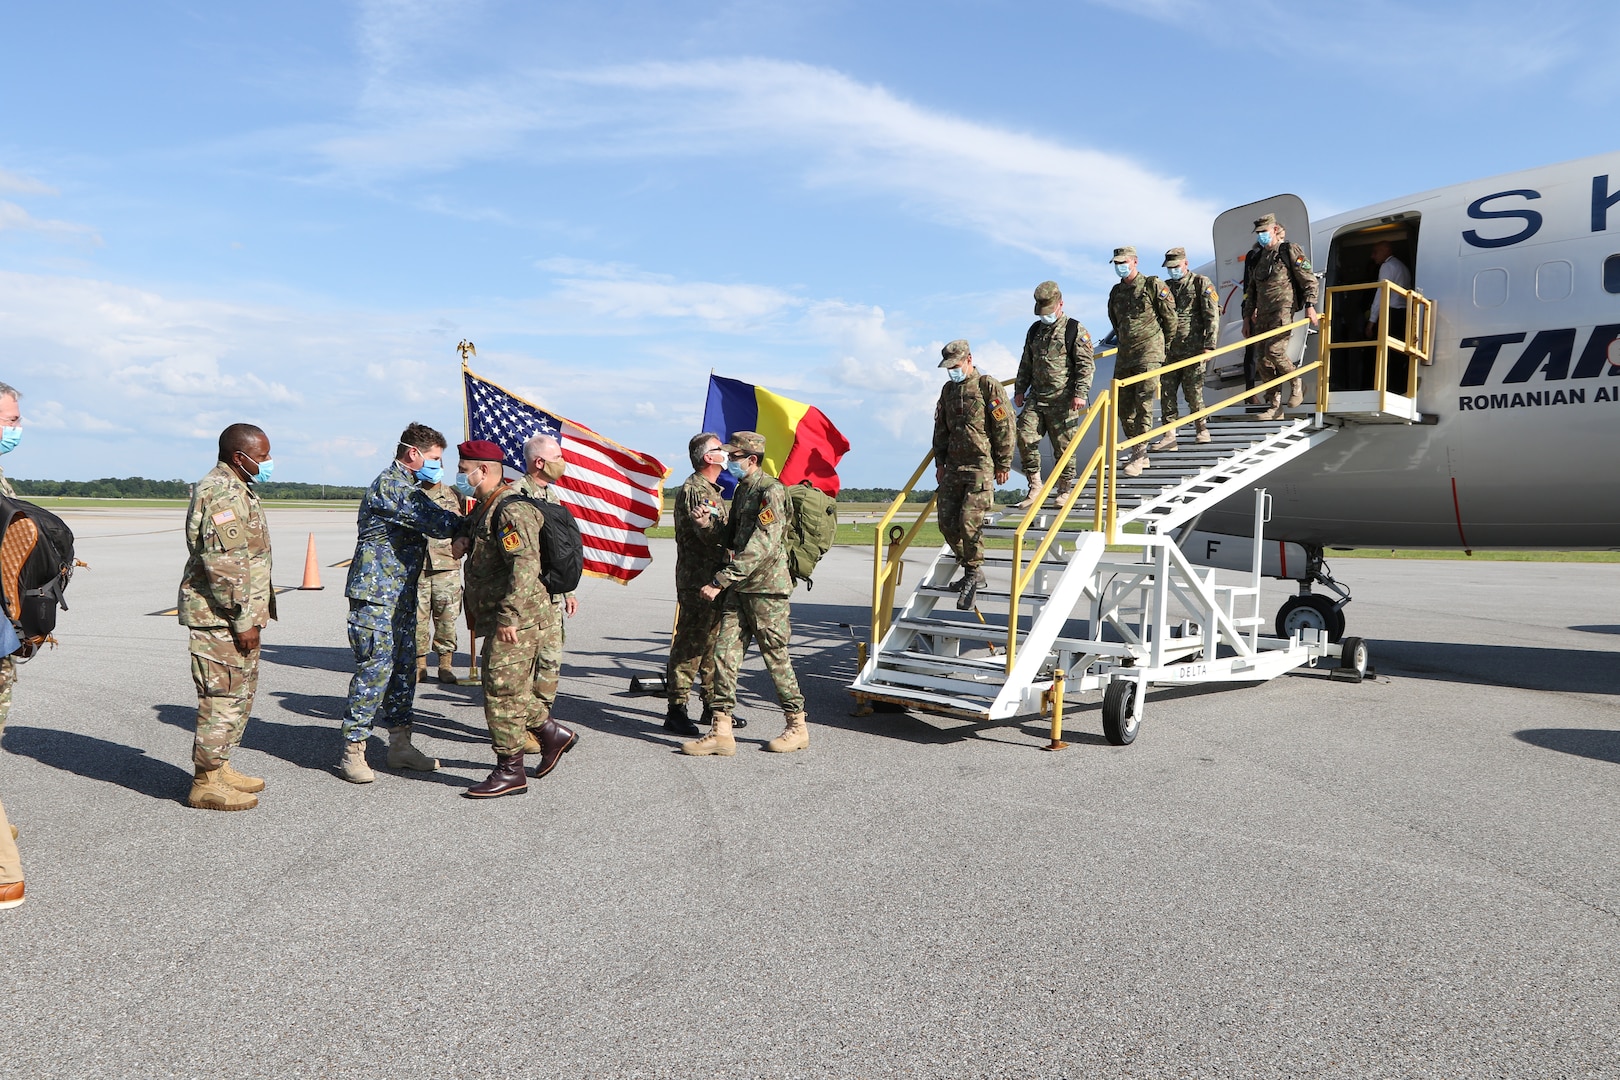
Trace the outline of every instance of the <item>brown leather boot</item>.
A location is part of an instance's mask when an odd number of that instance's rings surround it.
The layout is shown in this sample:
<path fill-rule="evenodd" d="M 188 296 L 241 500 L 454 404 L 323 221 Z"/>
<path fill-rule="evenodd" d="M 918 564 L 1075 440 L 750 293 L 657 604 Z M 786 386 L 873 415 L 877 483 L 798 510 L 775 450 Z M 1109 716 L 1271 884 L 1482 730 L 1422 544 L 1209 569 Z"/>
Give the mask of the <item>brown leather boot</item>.
<path fill-rule="evenodd" d="M 523 752 L 498 756 L 496 767 L 484 781 L 469 788 L 463 794 L 470 798 L 492 798 L 525 793 L 527 789 Z"/>
<path fill-rule="evenodd" d="M 20 881 L 10 883 L 0 884 L 0 909 L 7 909 L 19 906 L 25 902 L 25 883 Z"/>
<path fill-rule="evenodd" d="M 536 779 L 542 778 L 555 768 L 563 754 L 571 750 L 580 741 L 577 732 L 549 718 L 538 732 L 542 750 L 540 761 L 535 770 L 534 775 Z"/>
<path fill-rule="evenodd" d="M 208 770 L 197 766 L 194 775 L 194 782 L 187 800 L 189 807 L 226 811 L 251 810 L 259 804 L 255 795 L 237 790 L 224 782 L 220 769 Z"/>
<path fill-rule="evenodd" d="M 681 753 L 692 756 L 735 756 L 736 746 L 732 730 L 732 718 L 730 714 L 716 711 L 713 716 L 713 726 L 711 732 L 699 739 L 682 744 Z"/>
<path fill-rule="evenodd" d="M 786 727 L 782 735 L 768 742 L 766 748 L 770 752 L 782 753 L 791 752 L 808 748 L 809 742 L 806 712 L 787 713 L 786 720 Z"/>
<path fill-rule="evenodd" d="M 264 779 L 246 775 L 238 772 L 227 760 L 220 769 L 220 779 L 228 785 L 238 791 L 248 793 L 258 793 L 266 787 Z"/>

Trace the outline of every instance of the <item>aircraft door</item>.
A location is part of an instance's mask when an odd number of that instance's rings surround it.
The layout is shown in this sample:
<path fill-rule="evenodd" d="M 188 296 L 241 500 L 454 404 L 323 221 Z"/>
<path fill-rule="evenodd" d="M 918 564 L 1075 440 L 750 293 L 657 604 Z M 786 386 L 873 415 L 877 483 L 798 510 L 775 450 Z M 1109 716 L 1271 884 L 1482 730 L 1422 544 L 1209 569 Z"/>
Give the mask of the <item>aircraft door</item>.
<path fill-rule="evenodd" d="M 1225 211 L 1216 218 L 1213 228 L 1216 280 L 1221 306 L 1220 343 L 1224 345 L 1242 338 L 1242 286 L 1244 261 L 1255 242 L 1254 220 L 1268 213 L 1274 214 L 1285 231 L 1287 241 L 1298 244 L 1308 258 L 1312 259 L 1310 224 L 1305 204 L 1297 195 L 1282 194 Z M 1301 326 L 1290 337 L 1289 354 L 1297 365 L 1306 349 L 1307 329 Z"/>

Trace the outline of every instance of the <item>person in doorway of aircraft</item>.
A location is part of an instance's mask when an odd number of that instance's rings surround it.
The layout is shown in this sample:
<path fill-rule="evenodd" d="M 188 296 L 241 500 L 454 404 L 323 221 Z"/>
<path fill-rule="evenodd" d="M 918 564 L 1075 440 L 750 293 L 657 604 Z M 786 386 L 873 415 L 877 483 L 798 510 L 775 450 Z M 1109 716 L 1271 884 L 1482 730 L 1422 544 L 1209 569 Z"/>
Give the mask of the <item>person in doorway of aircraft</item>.
<path fill-rule="evenodd" d="M 1412 272 L 1396 254 L 1391 241 L 1381 240 L 1373 247 L 1372 260 L 1377 269 L 1376 282 L 1389 281 L 1400 288 L 1411 289 L 1413 282 Z M 1388 355 L 1388 368 L 1386 384 L 1391 392 L 1405 393 L 1408 381 L 1408 361 L 1404 351 L 1391 351 Z M 1407 323 L 1407 299 L 1399 293 L 1390 292 L 1390 325 L 1385 329 L 1388 335 L 1404 343 Z M 1371 303 L 1365 327 L 1365 336 L 1369 339 L 1376 339 L 1380 315 L 1380 306 L 1377 292 L 1371 294 Z M 1370 374 L 1362 377 L 1368 388 L 1372 387 Z"/>
<path fill-rule="evenodd" d="M 1302 306 L 1313 327 L 1320 321 L 1315 307 L 1317 282 L 1309 260 L 1299 245 L 1287 241 L 1273 213 L 1255 219 L 1256 245 L 1244 263 L 1243 325 L 1245 337 L 1284 327 Z M 1257 381 L 1268 382 L 1295 369 L 1288 353 L 1290 334 L 1280 334 L 1258 345 Z M 1274 419 L 1283 415 L 1284 404 L 1280 388 L 1273 388 L 1264 395 L 1269 406 L 1259 419 Z M 1295 378 L 1290 384 L 1286 407 L 1298 406 L 1303 400 L 1302 379 Z"/>

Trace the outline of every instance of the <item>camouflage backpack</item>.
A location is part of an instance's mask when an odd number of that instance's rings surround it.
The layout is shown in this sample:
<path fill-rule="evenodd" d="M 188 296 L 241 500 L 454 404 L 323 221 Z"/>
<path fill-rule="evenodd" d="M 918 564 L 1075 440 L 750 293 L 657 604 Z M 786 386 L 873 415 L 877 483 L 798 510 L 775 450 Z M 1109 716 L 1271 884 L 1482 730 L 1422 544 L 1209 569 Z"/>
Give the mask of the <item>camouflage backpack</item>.
<path fill-rule="evenodd" d="M 808 479 L 788 488 L 789 517 L 786 542 L 790 576 L 793 581 L 804 580 L 808 589 L 814 589 L 811 575 L 819 561 L 831 547 L 835 539 L 837 523 L 837 501 L 813 486 Z"/>

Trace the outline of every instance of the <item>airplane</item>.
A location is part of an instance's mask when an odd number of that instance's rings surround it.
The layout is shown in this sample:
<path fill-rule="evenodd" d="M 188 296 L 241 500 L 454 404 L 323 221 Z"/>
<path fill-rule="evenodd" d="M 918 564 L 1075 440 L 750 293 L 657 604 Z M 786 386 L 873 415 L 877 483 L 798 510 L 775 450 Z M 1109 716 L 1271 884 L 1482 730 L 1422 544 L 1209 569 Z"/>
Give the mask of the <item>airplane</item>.
<path fill-rule="evenodd" d="M 1228 210 L 1213 223 L 1215 260 L 1198 269 L 1216 281 L 1222 303 L 1221 344 L 1241 339 L 1241 269 L 1258 216 L 1272 212 L 1316 268 L 1320 289 L 1375 280 L 1372 245 L 1386 240 L 1413 275 L 1414 288 L 1434 302 L 1432 362 L 1419 368 L 1416 398 L 1408 415 L 1393 422 L 1345 422 L 1335 438 L 1266 477 L 1274 502 L 1266 530 L 1265 575 L 1298 582 L 1299 590 L 1277 613 L 1276 632 L 1284 638 L 1303 626 L 1342 636 L 1349 591 L 1327 570 L 1326 555 L 1334 547 L 1603 549 L 1620 546 L 1620 471 L 1611 467 L 1620 421 L 1620 153 L 1610 153 L 1383 201 L 1312 223 L 1300 198 L 1284 194 Z M 1189 557 L 1206 565 L 1245 570 L 1251 563 L 1252 499 L 1235 495 L 1184 528 L 1177 540 Z M 1344 295 L 1334 329 L 1360 327 L 1372 292 Z M 1231 367 L 1205 373 L 1213 393 L 1241 378 Z M 1296 361 L 1308 349 L 1303 326 L 1292 342 Z"/>

